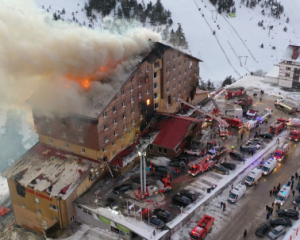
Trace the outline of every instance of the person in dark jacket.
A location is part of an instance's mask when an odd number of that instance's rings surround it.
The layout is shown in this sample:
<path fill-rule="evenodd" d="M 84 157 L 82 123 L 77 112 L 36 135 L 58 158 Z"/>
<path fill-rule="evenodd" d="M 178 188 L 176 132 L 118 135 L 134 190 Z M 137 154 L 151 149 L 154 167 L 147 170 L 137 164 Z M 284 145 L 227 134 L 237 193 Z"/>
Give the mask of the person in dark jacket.
<path fill-rule="evenodd" d="M 245 229 L 244 232 L 244 238 L 246 238 L 247 234 L 247 229 Z"/>

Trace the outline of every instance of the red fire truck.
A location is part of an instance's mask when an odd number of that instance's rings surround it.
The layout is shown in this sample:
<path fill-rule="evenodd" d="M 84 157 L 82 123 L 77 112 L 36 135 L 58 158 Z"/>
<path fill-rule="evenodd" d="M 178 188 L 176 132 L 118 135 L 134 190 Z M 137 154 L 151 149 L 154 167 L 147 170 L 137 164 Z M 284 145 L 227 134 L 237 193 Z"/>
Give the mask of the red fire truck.
<path fill-rule="evenodd" d="M 207 156 L 201 158 L 193 162 L 189 163 L 189 168 L 188 173 L 192 175 L 192 176 L 196 176 L 201 173 L 212 169 L 215 164 L 215 162 L 211 160 L 211 157 L 207 155 Z"/>
<path fill-rule="evenodd" d="M 146 193 L 144 194 L 142 194 L 140 187 L 138 191 L 139 195 L 139 199 L 144 199 L 156 194 L 161 193 L 163 193 L 171 190 L 171 186 L 169 178 L 162 178 L 161 182 L 159 179 L 158 181 L 157 179 L 156 184 L 155 186 L 151 185 L 146 187 Z"/>
<path fill-rule="evenodd" d="M 243 127 L 243 121 L 241 119 L 237 118 L 221 117 L 232 127 L 240 128 Z"/>
<path fill-rule="evenodd" d="M 277 148 L 274 154 L 273 158 L 277 160 L 277 161 L 281 161 L 287 156 L 289 148 L 289 144 L 286 142 L 282 144 L 282 146 Z"/>
<path fill-rule="evenodd" d="M 244 87 L 237 87 L 233 88 L 227 88 L 225 91 L 225 98 L 227 99 L 231 99 L 231 98 L 244 95 L 246 93 L 246 89 L 245 91 Z"/>
<path fill-rule="evenodd" d="M 289 139 L 292 140 L 297 141 L 298 142 L 300 138 L 300 130 L 292 130 L 289 135 Z"/>
<path fill-rule="evenodd" d="M 215 218 L 211 216 L 207 215 L 204 215 L 198 223 L 190 233 L 190 240 L 204 240 L 208 233 L 210 233 L 212 230 L 212 226 L 213 228 Z"/>
<path fill-rule="evenodd" d="M 286 120 L 284 118 L 280 118 L 270 126 L 270 128 L 269 132 L 272 133 L 277 134 L 281 132 L 282 130 L 286 129 Z"/>

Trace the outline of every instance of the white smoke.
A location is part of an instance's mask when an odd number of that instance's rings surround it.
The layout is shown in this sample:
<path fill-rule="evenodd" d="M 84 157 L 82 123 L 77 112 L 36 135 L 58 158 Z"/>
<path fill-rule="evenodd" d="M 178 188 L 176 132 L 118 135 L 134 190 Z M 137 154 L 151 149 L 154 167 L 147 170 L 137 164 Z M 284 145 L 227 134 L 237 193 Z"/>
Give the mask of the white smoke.
<path fill-rule="evenodd" d="M 47 97 L 57 101 L 47 102 L 47 106 L 62 104 L 54 97 L 66 95 L 65 108 L 68 109 L 67 103 L 71 102 L 78 107 L 84 108 L 88 101 L 84 96 L 88 94 L 75 82 L 71 82 L 65 78 L 81 78 L 90 77 L 97 79 L 105 77 L 106 83 L 99 83 L 93 91 L 105 91 L 114 86 L 115 81 L 122 81 L 126 79 L 116 79 L 125 68 L 121 66 L 132 66 L 132 58 L 150 48 L 151 42 L 147 40 L 160 41 L 160 35 L 141 27 L 130 28 L 119 33 L 96 30 L 64 22 L 52 20 L 52 16 L 37 7 L 34 2 L 27 0 L 0 0 L 0 100 L 1 106 L 16 107 L 22 106 L 27 98 L 34 93 L 34 102 L 39 103 Z M 112 69 L 103 75 L 100 68 Z M 67 90 L 63 87 L 67 84 L 70 86 Z M 35 93 L 38 88 L 39 92 Z"/>

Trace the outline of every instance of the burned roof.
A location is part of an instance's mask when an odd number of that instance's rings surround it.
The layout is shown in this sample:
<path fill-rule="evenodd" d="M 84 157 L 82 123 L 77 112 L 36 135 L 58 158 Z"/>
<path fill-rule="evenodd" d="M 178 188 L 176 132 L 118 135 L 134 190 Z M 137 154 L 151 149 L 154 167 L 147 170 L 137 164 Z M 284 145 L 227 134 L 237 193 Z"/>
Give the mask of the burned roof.
<path fill-rule="evenodd" d="M 6 178 L 14 180 L 20 184 L 27 187 L 28 186 L 32 187 L 34 190 L 48 193 L 50 196 L 55 197 L 59 196 L 65 199 L 71 194 L 89 174 L 91 168 L 94 168 L 98 163 L 97 161 L 62 151 L 41 143 L 37 143 L 2 174 Z"/>

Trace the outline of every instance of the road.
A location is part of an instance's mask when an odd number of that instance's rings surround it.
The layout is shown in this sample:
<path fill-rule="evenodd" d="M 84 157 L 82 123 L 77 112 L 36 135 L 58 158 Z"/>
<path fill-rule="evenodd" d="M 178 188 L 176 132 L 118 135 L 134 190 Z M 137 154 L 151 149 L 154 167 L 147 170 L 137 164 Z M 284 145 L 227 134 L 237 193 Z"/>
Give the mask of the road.
<path fill-rule="evenodd" d="M 300 164 L 298 160 L 300 155 L 295 143 L 290 142 L 290 150 L 288 158 L 277 167 L 276 171 L 265 177 L 259 181 L 258 185 L 254 187 L 250 187 L 250 191 L 248 191 L 246 197 L 240 201 L 242 201 L 242 205 L 239 211 L 235 211 L 235 213 L 227 223 L 222 225 L 222 229 L 218 234 L 213 237 L 213 239 L 227 240 L 238 239 L 238 236 L 243 236 L 244 229 L 247 228 L 248 232 L 248 236 L 252 239 L 262 239 L 255 236 L 255 231 L 260 223 L 266 222 L 266 205 L 270 205 L 274 200 L 274 196 L 270 197 L 269 192 L 273 187 L 278 185 L 279 182 L 282 185 L 287 182 L 290 178 L 292 173 L 294 174 L 296 169 L 299 171 Z M 291 195 L 286 202 L 283 207 L 286 208 L 294 208 L 292 201 L 296 198 Z M 273 217 L 277 216 L 277 214 L 273 212 Z M 295 196 L 298 196 L 298 190 Z M 294 186 L 298 184 L 295 182 Z"/>

